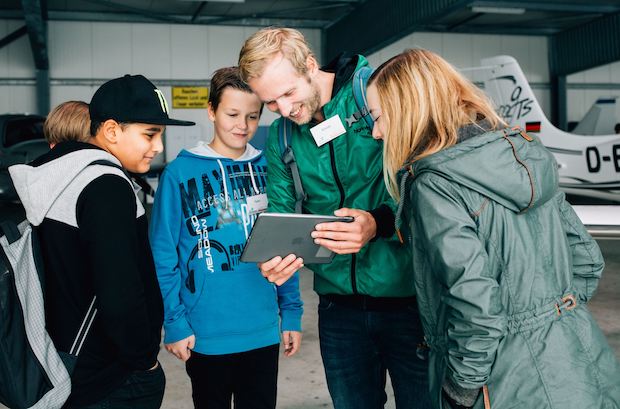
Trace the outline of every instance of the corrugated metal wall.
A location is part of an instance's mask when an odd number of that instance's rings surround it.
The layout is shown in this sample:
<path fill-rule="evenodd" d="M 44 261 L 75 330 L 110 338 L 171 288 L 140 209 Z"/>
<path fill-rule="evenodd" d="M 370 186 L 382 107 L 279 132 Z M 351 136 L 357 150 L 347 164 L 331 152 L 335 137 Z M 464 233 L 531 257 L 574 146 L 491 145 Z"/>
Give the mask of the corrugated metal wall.
<path fill-rule="evenodd" d="M 604 17 L 585 25 L 557 34 L 551 38 L 551 65 L 556 75 L 566 75 L 581 71 L 620 60 L 620 13 Z"/>

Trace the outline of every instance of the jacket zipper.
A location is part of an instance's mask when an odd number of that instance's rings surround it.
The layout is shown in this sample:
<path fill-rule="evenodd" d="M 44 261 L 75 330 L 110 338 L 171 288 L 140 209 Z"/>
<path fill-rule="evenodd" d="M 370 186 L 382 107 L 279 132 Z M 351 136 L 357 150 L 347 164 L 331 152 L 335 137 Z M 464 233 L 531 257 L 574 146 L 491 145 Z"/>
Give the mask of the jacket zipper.
<path fill-rule="evenodd" d="M 344 205 L 345 194 L 344 189 L 340 180 L 338 174 L 336 167 L 335 158 L 335 152 L 333 144 L 333 140 L 329 142 L 330 155 L 330 159 L 333 175 L 340 194 L 340 200 L 338 208 L 342 208 Z M 356 257 L 353 253 L 351 262 L 350 273 L 352 286 L 352 290 L 353 294 L 357 294 L 356 273 L 355 269 L 356 261 Z"/>
<path fill-rule="evenodd" d="M 357 294 L 358 293 L 356 281 L 356 267 L 355 269 L 356 263 L 356 254 L 352 254 L 351 270 L 352 290 L 353 294 Z"/>
<path fill-rule="evenodd" d="M 342 208 L 344 204 L 345 195 L 343 187 L 338 175 L 336 167 L 335 158 L 335 153 L 333 144 L 333 140 L 329 142 L 330 154 L 330 158 L 332 170 L 335 179 L 340 195 L 340 200 L 338 208 Z"/>

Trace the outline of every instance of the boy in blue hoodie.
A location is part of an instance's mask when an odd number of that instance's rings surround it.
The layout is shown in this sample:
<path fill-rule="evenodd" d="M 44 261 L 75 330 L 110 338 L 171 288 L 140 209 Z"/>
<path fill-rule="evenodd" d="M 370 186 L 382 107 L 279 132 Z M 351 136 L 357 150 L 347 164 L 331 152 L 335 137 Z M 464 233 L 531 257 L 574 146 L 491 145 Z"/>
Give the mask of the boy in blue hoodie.
<path fill-rule="evenodd" d="M 215 128 L 213 141 L 179 153 L 178 157 L 168 165 L 162 175 L 153 208 L 150 238 L 165 309 L 164 325 L 166 349 L 185 362 L 192 384 L 192 396 L 196 408 L 229 408 L 233 395 L 236 409 L 275 409 L 280 330 L 282 334 L 285 356 L 291 356 L 298 350 L 301 340 L 302 303 L 300 299 L 298 276 L 278 287 L 264 279 L 256 265 L 239 261 L 241 253 L 257 215 L 266 209 L 266 161 L 262 153 L 248 143 L 256 132 L 262 108 L 261 102 L 240 78 L 236 66 L 215 71 L 211 83 L 208 114 Z"/>

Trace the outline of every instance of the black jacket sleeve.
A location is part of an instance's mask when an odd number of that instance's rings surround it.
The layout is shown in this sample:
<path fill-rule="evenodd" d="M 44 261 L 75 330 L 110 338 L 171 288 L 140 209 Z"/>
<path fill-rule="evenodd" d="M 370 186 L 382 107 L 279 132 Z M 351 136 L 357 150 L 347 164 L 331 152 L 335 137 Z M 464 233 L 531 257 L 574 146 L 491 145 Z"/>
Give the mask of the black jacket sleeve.
<path fill-rule="evenodd" d="M 140 257 L 150 257 L 150 254 L 140 254 L 138 242 L 135 195 L 129 183 L 118 175 L 104 175 L 94 180 L 84 189 L 79 198 L 76 211 L 81 240 L 87 253 L 98 307 L 98 319 L 110 341 L 117 350 L 120 361 L 130 369 L 148 369 L 154 365 L 153 353 L 153 342 L 145 296 L 145 290 L 140 271 Z"/>

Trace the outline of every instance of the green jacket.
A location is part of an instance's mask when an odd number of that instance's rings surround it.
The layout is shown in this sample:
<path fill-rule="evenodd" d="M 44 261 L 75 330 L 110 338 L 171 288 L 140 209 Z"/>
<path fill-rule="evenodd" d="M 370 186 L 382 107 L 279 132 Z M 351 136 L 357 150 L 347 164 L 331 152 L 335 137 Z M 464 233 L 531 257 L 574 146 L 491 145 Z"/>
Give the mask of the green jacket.
<path fill-rule="evenodd" d="M 293 134 L 289 140 L 294 151 L 302 183 L 308 198 L 303 203 L 303 213 L 330 214 L 342 207 L 373 210 L 386 203 L 392 210 L 396 206 L 388 194 L 383 181 L 382 168 L 382 144 L 371 137 L 370 131 L 361 120 L 349 127 L 345 119 L 357 111 L 352 93 L 350 77 L 327 104 L 322 108 L 326 119 L 338 114 L 347 132 L 321 147 L 317 146 L 310 132 L 311 124 L 299 126 L 293 124 Z M 336 255 L 331 264 L 310 265 L 315 274 L 314 287 L 319 294 L 364 294 L 377 297 L 402 297 L 414 295 L 413 279 L 410 269 L 411 259 L 406 247 L 394 236 L 387 238 L 375 238 L 354 255 Z M 295 190 L 290 172 L 282 161 L 277 129 L 280 118 L 271 125 L 266 150 L 268 165 L 268 182 L 269 212 L 295 212 Z M 367 64 L 365 59 L 359 55 L 356 69 Z"/>
<path fill-rule="evenodd" d="M 597 286 L 604 264 L 599 248 L 558 189 L 557 163 L 536 137 L 530 141 L 515 130 L 486 132 L 414 163 L 402 175 L 407 178 L 404 213 L 414 260 L 415 282 L 420 312 L 427 340 L 431 348 L 429 375 L 433 405 L 439 409 L 441 388 L 444 383 L 477 390 L 487 384 L 492 408 L 565 409 L 620 408 L 620 365 L 586 306 Z M 480 393 L 474 407 L 485 407 Z M 566 296 L 574 297 L 576 306 Z"/>

